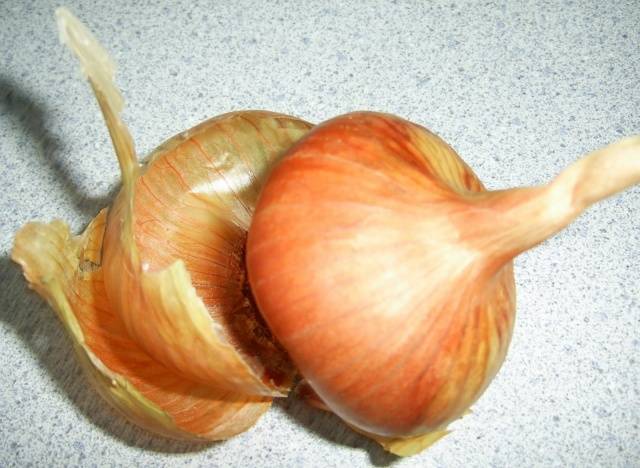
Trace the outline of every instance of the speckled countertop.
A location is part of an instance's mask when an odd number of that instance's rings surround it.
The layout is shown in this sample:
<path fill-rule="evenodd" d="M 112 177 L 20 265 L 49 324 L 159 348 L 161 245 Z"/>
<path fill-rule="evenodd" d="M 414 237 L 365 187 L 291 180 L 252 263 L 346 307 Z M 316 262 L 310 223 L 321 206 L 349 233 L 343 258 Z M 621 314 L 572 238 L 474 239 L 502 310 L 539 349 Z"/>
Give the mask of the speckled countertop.
<path fill-rule="evenodd" d="M 533 466 L 640 466 L 640 187 L 593 207 L 566 231 L 518 259 L 516 266 L 519 301 L 517 322 L 509 356 L 498 377 L 475 406 L 473 414 L 453 424 L 454 432 L 422 455 L 399 460 L 344 427 L 337 419 L 292 401 L 280 401 L 252 430 L 230 441 L 205 447 L 157 439 L 123 421 L 88 387 L 61 326 L 48 306 L 27 288 L 9 253 L 14 233 L 25 221 L 64 218 L 77 231 L 109 200 L 118 183 L 117 165 L 101 117 L 75 60 L 58 42 L 53 15 L 55 4 L 44 1 L 1 2 L 0 13 L 0 466 L 50 465 L 177 466 Z M 491 188 L 542 183 L 580 155 L 625 135 L 640 133 L 640 8 L 637 2 L 474 2 L 340 2 L 341 6 L 326 6 L 324 2 L 257 2 L 214 1 L 209 8 L 192 2 L 105 2 L 73 1 L 68 6 L 88 24 L 119 64 L 118 82 L 127 100 L 125 116 L 142 155 L 166 138 L 210 116 L 244 108 L 264 108 L 319 121 L 350 110 L 367 109 L 390 112 L 428 126 L 451 143 Z"/>

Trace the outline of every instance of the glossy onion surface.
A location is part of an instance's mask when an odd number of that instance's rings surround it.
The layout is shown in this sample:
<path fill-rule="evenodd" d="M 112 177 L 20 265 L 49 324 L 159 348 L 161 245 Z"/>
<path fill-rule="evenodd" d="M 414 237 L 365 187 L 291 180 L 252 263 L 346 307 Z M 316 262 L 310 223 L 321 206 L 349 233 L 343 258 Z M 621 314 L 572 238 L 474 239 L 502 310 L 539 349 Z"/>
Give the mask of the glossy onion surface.
<path fill-rule="evenodd" d="M 386 114 L 357 113 L 335 118 L 315 128 L 292 149 L 272 173 L 260 197 L 250 229 L 247 250 L 248 276 L 261 312 L 312 388 L 329 408 L 353 426 L 377 435 L 407 437 L 437 431 L 459 416 L 476 400 L 496 373 L 505 356 L 513 327 L 515 296 L 512 262 L 497 265 L 469 235 L 470 198 L 482 198 L 483 186 L 471 170 L 443 140 L 422 127 Z"/>

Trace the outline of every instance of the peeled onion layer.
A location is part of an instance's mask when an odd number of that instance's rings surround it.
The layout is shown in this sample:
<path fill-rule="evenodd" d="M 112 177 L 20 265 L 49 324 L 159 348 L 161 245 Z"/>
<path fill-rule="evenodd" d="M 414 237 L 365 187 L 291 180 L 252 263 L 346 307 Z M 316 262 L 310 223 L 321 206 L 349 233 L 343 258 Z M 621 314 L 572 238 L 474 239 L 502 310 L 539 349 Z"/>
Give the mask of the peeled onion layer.
<path fill-rule="evenodd" d="M 49 224 L 29 223 L 17 233 L 12 254 L 12 259 L 21 265 L 30 287 L 36 290 L 56 312 L 67 331 L 85 374 L 102 397 L 130 421 L 154 433 L 177 439 L 192 439 L 223 440 L 247 430 L 270 406 L 271 398 L 240 395 L 236 392 L 215 389 L 189 380 L 155 361 L 134 341 L 129 338 L 120 317 L 114 311 L 106 297 L 101 255 L 107 212 L 105 208 L 89 225 L 83 234 L 73 237 L 65 223 L 57 220 Z"/>
<path fill-rule="evenodd" d="M 284 351 L 275 343 L 253 304 L 245 273 L 244 256 L 246 233 L 259 188 L 270 165 L 309 128 L 308 124 L 282 115 L 254 111 L 229 114 L 210 120 L 169 142 L 153 155 L 145 170 L 135 179 L 131 193 L 124 191 L 115 202 L 107 229 L 105 244 L 105 270 L 108 277 L 107 292 L 119 311 L 131 336 L 158 360 L 195 380 L 253 395 L 285 396 L 291 384 L 294 369 Z M 124 228 L 131 221 L 131 229 Z"/>
<path fill-rule="evenodd" d="M 132 138 L 119 116 L 124 102 L 113 81 L 114 68 L 105 52 L 75 18 L 64 12 L 58 15 L 63 40 L 78 56 L 102 110 L 121 167 L 123 187 L 110 212 L 106 228 L 103 261 L 106 292 L 111 305 L 121 318 L 130 337 L 155 359 L 191 380 L 248 395 L 282 396 L 288 393 L 295 371 L 283 349 L 277 344 L 255 308 L 245 276 L 244 257 L 246 233 L 259 190 L 272 163 L 312 126 L 308 123 L 285 115 L 259 111 L 246 111 L 227 114 L 207 121 L 167 141 L 151 155 L 144 169 L 139 166 Z"/>
<path fill-rule="evenodd" d="M 255 309 L 243 272 L 244 240 L 257 193 L 270 164 L 311 126 L 307 123 L 281 114 L 253 111 L 228 114 L 206 122 L 165 142 L 154 154 L 144 170 L 139 166 L 130 134 L 119 116 L 125 102 L 113 82 L 115 67 L 105 50 L 69 11 L 61 7 L 56 13 L 61 39 L 78 56 L 103 113 L 120 164 L 123 186 L 112 208 L 103 210 L 82 235 L 73 238 L 64 222 L 30 223 L 16 234 L 12 258 L 21 265 L 30 286 L 50 303 L 67 329 L 85 373 L 101 395 L 131 421 L 152 432 L 178 439 L 223 440 L 250 428 L 269 407 L 272 396 L 286 394 L 295 371 L 286 354 L 274 340 Z"/>
<path fill-rule="evenodd" d="M 338 117 L 315 127 L 292 148 L 272 172 L 258 201 L 249 232 L 247 251 L 248 273 L 255 299 L 271 330 L 289 353 L 300 372 L 326 406 L 353 427 L 382 437 L 408 439 L 439 431 L 462 414 L 480 396 L 502 365 L 511 338 L 515 311 L 515 287 L 511 258 L 561 230 L 590 204 L 640 181 L 640 137 L 630 138 L 595 152 L 573 164 L 547 186 L 488 192 L 463 160 L 442 139 L 420 126 L 390 115 L 362 112 Z"/>

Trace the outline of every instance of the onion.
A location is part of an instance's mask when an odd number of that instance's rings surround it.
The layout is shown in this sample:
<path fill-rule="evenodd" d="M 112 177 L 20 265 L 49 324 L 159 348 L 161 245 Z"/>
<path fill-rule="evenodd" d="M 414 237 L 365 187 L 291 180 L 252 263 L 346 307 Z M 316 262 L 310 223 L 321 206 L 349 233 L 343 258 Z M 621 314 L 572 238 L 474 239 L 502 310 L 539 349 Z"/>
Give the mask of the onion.
<path fill-rule="evenodd" d="M 115 65 L 89 31 L 66 8 L 56 11 L 61 38 L 79 58 L 103 112 L 121 168 L 124 186 L 111 208 L 103 210 L 80 236 L 72 236 L 64 222 L 30 223 L 17 232 L 12 258 L 22 266 L 29 285 L 50 303 L 66 327 L 83 368 L 99 393 L 129 420 L 153 432 L 173 438 L 221 440 L 249 429 L 269 407 L 273 396 L 287 395 L 296 371 L 256 311 L 246 279 L 244 261 L 246 231 L 261 184 L 274 161 L 311 127 L 308 123 L 289 116 L 259 111 L 238 112 L 216 117 L 170 139 L 153 152 L 146 166 L 139 165 L 130 133 L 120 117 L 124 102 L 113 81 Z"/>
<path fill-rule="evenodd" d="M 408 440 L 440 433 L 475 402 L 496 374 L 505 357 L 513 329 L 516 302 L 512 258 L 562 229 L 590 204 L 640 181 L 640 138 L 627 139 L 592 154 L 570 166 L 547 186 L 488 192 L 470 168 L 443 140 L 420 126 L 390 115 L 354 112 L 317 126 L 292 148 L 272 172 L 261 193 L 249 232 L 247 254 L 249 280 L 260 311 L 322 403 L 352 426 L 382 440 Z"/>

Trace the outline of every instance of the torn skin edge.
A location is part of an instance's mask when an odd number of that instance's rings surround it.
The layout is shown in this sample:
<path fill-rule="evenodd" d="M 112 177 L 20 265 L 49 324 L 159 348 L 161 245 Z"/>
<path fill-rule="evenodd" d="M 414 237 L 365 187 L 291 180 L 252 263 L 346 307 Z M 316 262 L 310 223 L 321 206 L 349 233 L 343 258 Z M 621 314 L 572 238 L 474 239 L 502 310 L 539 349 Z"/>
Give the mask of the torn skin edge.
<path fill-rule="evenodd" d="M 11 259 L 21 265 L 30 287 L 40 294 L 56 312 L 68 332 L 81 365 L 92 385 L 107 402 L 131 422 L 153 433 L 173 439 L 197 441 L 224 440 L 251 427 L 270 406 L 268 399 L 228 402 L 215 399 L 220 392 L 212 390 L 206 395 L 193 398 L 209 402 L 218 412 L 213 414 L 209 423 L 199 432 L 177 425 L 171 414 L 144 396 L 127 377 L 111 370 L 89 347 L 82 325 L 75 314 L 97 315 L 110 305 L 100 302 L 100 297 L 93 288 L 103 281 L 100 265 L 100 257 L 107 210 L 103 209 L 80 236 L 71 236 L 67 224 L 57 220 L 49 224 L 29 223 L 17 233 Z M 185 398 L 185 406 L 194 402 Z M 76 308 L 71 304 L 77 299 Z M 228 418 L 223 414 L 228 410 Z"/>
<path fill-rule="evenodd" d="M 160 272 L 145 273 L 134 237 L 134 194 L 141 172 L 132 137 L 120 114 L 124 106 L 124 100 L 114 81 L 116 65 L 107 52 L 89 30 L 67 8 L 59 8 L 56 13 L 60 39 L 79 59 L 83 74 L 89 81 L 106 123 L 121 170 L 123 187 L 111 210 L 105 242 L 104 274 L 107 279 L 107 291 L 111 305 L 121 317 L 129 334 L 151 356 L 168 367 L 186 375 L 189 379 L 235 392 L 259 396 L 287 396 L 291 383 L 285 379 L 282 385 L 263 379 L 229 341 L 209 312 L 207 307 L 196 292 L 185 264 L 179 259 Z M 165 326 L 179 322 L 181 327 Z"/>

